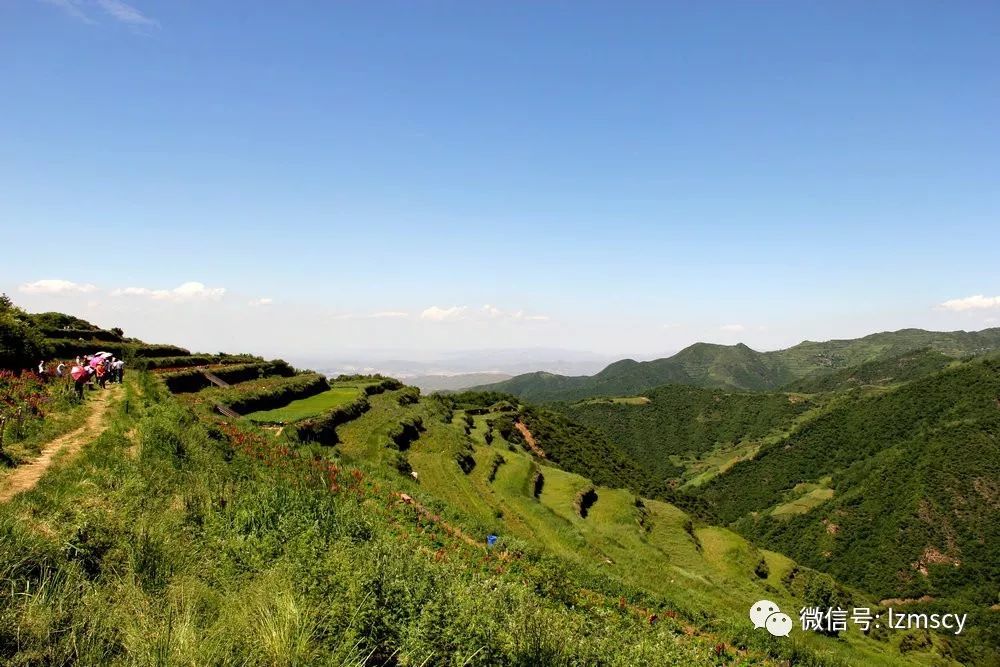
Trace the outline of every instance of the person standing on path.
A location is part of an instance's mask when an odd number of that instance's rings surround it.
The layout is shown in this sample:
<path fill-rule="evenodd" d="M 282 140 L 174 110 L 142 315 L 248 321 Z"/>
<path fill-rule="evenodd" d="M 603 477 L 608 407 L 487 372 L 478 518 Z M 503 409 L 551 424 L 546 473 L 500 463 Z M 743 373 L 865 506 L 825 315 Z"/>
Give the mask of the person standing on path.
<path fill-rule="evenodd" d="M 77 365 L 71 372 L 75 376 L 74 387 L 78 398 L 82 401 L 84 397 L 83 392 L 84 387 L 89 377 L 89 373 L 81 367 Z M 79 373 L 75 372 L 79 369 Z"/>

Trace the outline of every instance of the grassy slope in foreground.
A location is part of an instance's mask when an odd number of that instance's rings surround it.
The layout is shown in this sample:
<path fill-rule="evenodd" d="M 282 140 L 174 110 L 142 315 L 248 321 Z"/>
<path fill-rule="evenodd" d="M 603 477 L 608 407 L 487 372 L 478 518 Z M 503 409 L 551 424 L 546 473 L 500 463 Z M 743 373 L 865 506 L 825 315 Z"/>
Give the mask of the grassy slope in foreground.
<path fill-rule="evenodd" d="M 567 377 L 548 373 L 534 373 L 516 376 L 506 381 L 481 387 L 477 389 L 510 393 L 531 401 L 573 401 L 596 396 L 613 396 L 635 394 L 664 384 L 682 384 L 702 387 L 753 390 L 774 390 L 815 373 L 829 372 L 873 361 L 887 359 L 923 348 L 954 358 L 981 354 L 1000 349 L 1000 327 L 976 332 L 935 332 L 913 329 L 879 333 L 856 339 L 816 342 L 806 341 L 788 349 L 769 352 L 757 352 L 742 344 L 731 346 L 697 343 L 668 358 L 644 362 L 624 360 L 612 364 L 594 376 Z"/>
<path fill-rule="evenodd" d="M 55 467 L 36 488 L 0 508 L 0 662 L 7 665 L 123 664 L 289 665 L 293 664 L 378 665 L 712 664 L 732 659 L 731 648 L 718 657 L 710 637 L 686 637 L 680 623 L 667 618 L 655 625 L 606 596 L 582 595 L 570 569 L 527 548 L 516 554 L 470 546 L 393 496 L 391 486 L 363 472 L 288 452 L 262 433 L 224 425 L 203 427 L 196 417 L 149 381 L 139 390 L 133 374 L 110 429 L 69 464 Z M 756 649 L 746 656 L 747 664 L 765 664 Z"/>
<path fill-rule="evenodd" d="M 851 632 L 839 642 L 810 634 L 781 641 L 751 630 L 745 615 L 749 603 L 765 596 L 793 609 L 802 600 L 784 584 L 793 564 L 781 555 L 758 551 L 729 530 L 695 525 L 669 504 L 650 502 L 638 507 L 632 494 L 603 486 L 587 520 L 578 516 L 573 501 L 589 480 L 545 465 L 546 485 L 537 501 L 527 487 L 535 461 L 494 438 L 494 445 L 470 445 L 479 464 L 466 475 L 453 457 L 470 446 L 459 419 L 444 421 L 434 401 L 400 402 L 405 389 L 372 397 L 373 409 L 342 427 L 343 456 L 357 462 L 357 470 L 315 457 L 321 449 L 289 450 L 266 433 L 215 420 L 201 421 L 146 376 L 133 375 L 112 427 L 71 464 L 57 468 L 33 491 L 0 509 L 0 575 L 8 585 L 0 591 L 0 649 L 7 664 L 121 663 L 244 664 L 678 664 L 763 664 L 765 653 L 800 664 L 929 664 L 929 654 L 898 655 L 894 641 L 878 642 Z M 385 446 L 394 423 L 421 416 L 427 428 L 406 452 L 421 476 L 419 485 L 388 466 L 397 452 Z M 451 517 L 452 527 L 399 501 L 392 491 L 400 488 Z M 489 529 L 502 535 L 502 548 L 492 552 L 463 541 L 454 526 L 478 543 Z M 487 462 L 498 453 L 506 459 L 490 482 Z M 770 568 L 765 580 L 751 572 L 762 558 Z M 661 611 L 661 621 L 651 625 L 639 609 Z M 677 622 L 662 612 L 680 610 Z M 732 644 L 750 649 L 737 657 Z"/>

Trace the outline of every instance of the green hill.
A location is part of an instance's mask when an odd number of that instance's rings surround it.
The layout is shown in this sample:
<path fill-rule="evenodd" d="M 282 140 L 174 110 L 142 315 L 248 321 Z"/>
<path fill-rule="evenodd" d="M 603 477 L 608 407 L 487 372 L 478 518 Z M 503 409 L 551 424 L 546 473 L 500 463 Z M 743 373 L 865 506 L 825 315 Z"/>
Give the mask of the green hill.
<path fill-rule="evenodd" d="M 710 664 L 921 665 L 935 659 L 935 643 L 902 654 L 902 636 L 869 637 L 852 627 L 837 639 L 801 630 L 784 640 L 753 630 L 745 614 L 752 603 L 765 597 L 790 610 L 822 602 L 817 590 L 873 605 L 877 602 L 773 551 L 762 550 L 730 530 L 701 522 L 675 506 L 621 487 L 645 474 L 643 468 L 599 432 L 556 412 L 481 393 L 426 397 L 392 379 L 347 377 L 330 381 L 276 362 L 253 361 L 215 369 L 231 386 L 204 386 L 197 367 L 128 373 L 126 387 L 114 390 L 106 429 L 75 458 L 61 459 L 34 488 L 0 507 L 0 663 L 15 665 L 57 664 L 672 665 Z M 262 426 L 247 418 L 221 416 L 212 407 L 282 412 Z M 495 547 L 486 547 L 489 534 L 500 536 Z"/>
<path fill-rule="evenodd" d="M 540 408 L 506 394 L 473 392 L 429 397 L 388 377 L 325 377 L 257 358 L 190 355 L 204 361 L 190 366 L 165 355 L 115 389 L 103 432 L 75 457 L 60 458 L 36 487 L 0 505 L 0 661 L 5 664 L 670 665 L 914 665 L 987 664 L 996 640 L 990 618 L 979 614 L 968 638 L 924 631 L 862 633 L 854 624 L 836 637 L 796 629 L 784 640 L 751 628 L 746 610 L 759 599 L 771 599 L 795 618 L 802 607 L 835 604 L 885 610 L 878 598 L 888 593 L 932 594 L 947 611 L 988 610 L 989 592 L 996 590 L 996 421 L 997 361 L 977 360 L 900 386 L 814 396 L 669 386 L 636 395 Z M 903 530 L 901 555 L 867 569 L 854 566 Z M 918 560 L 912 585 L 888 586 L 890 573 L 911 556 Z M 703 378 L 716 372 L 710 347 L 686 356 Z M 710 459 L 752 447 L 744 460 L 701 472 Z M 856 537 L 831 545 L 824 535 Z M 885 447 L 866 447 L 868 435 Z"/>
<path fill-rule="evenodd" d="M 743 534 L 884 598 L 922 598 L 927 595 L 941 607 L 961 601 L 978 610 L 976 634 L 966 640 L 966 648 L 977 641 L 994 646 L 1000 644 L 1000 628 L 990 606 L 997 604 L 1000 583 L 1000 361 L 994 356 L 953 365 L 945 370 L 889 389 L 845 394 L 826 411 L 796 428 L 791 434 L 763 446 L 752 459 L 739 462 L 695 491 L 721 522 L 734 524 Z"/>
<path fill-rule="evenodd" d="M 778 389 L 814 374 L 835 371 L 870 362 L 887 360 L 922 348 L 949 357 L 957 358 L 981 354 L 1000 349 L 1000 327 L 976 332 L 935 332 L 913 329 L 873 334 L 857 339 L 816 342 L 806 341 L 788 349 L 769 352 L 757 352 L 742 344 L 731 346 L 697 343 L 668 358 L 644 362 L 623 360 L 610 365 L 596 375 L 568 377 L 549 373 L 533 373 L 517 376 L 506 381 L 476 388 L 509 393 L 530 401 L 573 401 L 596 396 L 618 396 L 638 393 L 664 384 L 678 384 L 736 390 L 771 390 Z"/>
<path fill-rule="evenodd" d="M 54 312 L 30 314 L 15 306 L 5 294 L 0 296 L 0 367 L 18 370 L 37 367 L 39 360 L 51 361 L 53 358 L 67 360 L 79 355 L 92 353 L 103 350 L 134 363 L 139 360 L 191 355 L 188 350 L 173 345 L 149 344 L 135 338 L 127 338 L 120 329 L 103 329 L 77 317 Z"/>
<path fill-rule="evenodd" d="M 600 399 L 591 399 L 557 407 L 571 419 L 595 429 L 625 451 L 642 469 L 662 478 L 679 478 L 685 473 L 685 463 L 698 459 L 714 449 L 733 449 L 743 444 L 761 439 L 776 429 L 790 425 L 795 418 L 813 407 L 810 401 L 777 393 L 737 393 L 679 385 L 667 385 L 641 393 L 642 401 L 628 402 Z"/>
<path fill-rule="evenodd" d="M 905 352 L 899 355 L 862 363 L 858 365 L 834 371 L 814 373 L 787 386 L 786 390 L 808 393 L 835 391 L 867 386 L 881 386 L 905 382 L 937 372 L 955 362 L 955 358 L 928 348 L 922 348 Z"/>

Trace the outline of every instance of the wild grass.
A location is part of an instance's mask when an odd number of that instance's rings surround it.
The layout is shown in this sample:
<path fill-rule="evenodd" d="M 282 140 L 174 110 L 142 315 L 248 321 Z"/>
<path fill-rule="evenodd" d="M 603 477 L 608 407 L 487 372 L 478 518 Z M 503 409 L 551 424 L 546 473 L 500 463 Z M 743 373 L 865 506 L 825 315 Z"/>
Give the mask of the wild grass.
<path fill-rule="evenodd" d="M 457 541 L 395 499 L 383 483 L 334 464 L 296 455 L 251 431 L 203 423 L 151 381 L 132 379 L 110 429 L 83 450 L 76 461 L 54 468 L 35 489 L 0 508 L 0 662 L 9 665 L 102 664 L 327 665 L 455 665 L 689 664 L 719 661 L 708 639 L 685 637 L 674 622 L 651 625 L 612 604 L 584 606 L 553 589 L 553 572 L 541 555 L 524 552 L 512 560 Z"/>

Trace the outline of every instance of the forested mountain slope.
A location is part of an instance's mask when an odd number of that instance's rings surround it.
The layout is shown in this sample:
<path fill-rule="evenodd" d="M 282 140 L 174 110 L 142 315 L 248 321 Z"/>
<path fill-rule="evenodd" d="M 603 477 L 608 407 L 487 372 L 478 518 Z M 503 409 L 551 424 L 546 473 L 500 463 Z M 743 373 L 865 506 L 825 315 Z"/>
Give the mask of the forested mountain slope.
<path fill-rule="evenodd" d="M 562 376 L 549 373 L 534 373 L 517 376 L 509 380 L 479 388 L 510 393 L 531 401 L 572 401 L 594 396 L 621 396 L 668 384 L 682 384 L 703 387 L 742 390 L 774 390 L 813 374 L 838 370 L 869 362 L 889 359 L 922 348 L 953 358 L 982 354 L 1000 349 L 1000 327 L 976 332 L 936 332 L 914 329 L 878 333 L 856 339 L 816 342 L 806 341 L 790 348 L 768 352 L 757 352 L 742 344 L 731 346 L 697 343 L 668 358 L 644 362 L 624 360 L 612 364 L 594 376 Z"/>
<path fill-rule="evenodd" d="M 1000 362 L 995 356 L 968 361 L 886 391 L 852 392 L 786 437 L 762 447 L 754 458 L 739 462 L 695 491 L 721 523 L 732 523 L 747 536 L 884 598 L 931 598 L 946 606 L 948 600 L 970 602 L 981 614 L 977 621 L 984 643 L 1000 644 L 996 614 L 989 611 L 1000 587 Z M 828 489 L 820 502 L 809 502 L 801 511 L 783 512 L 774 510 L 812 490 Z"/>
<path fill-rule="evenodd" d="M 684 471 L 678 462 L 684 459 L 696 458 L 717 447 L 734 446 L 742 442 L 759 439 L 781 426 L 790 424 L 797 416 L 812 408 L 812 401 L 779 393 L 737 393 L 680 385 L 665 385 L 645 392 L 634 401 L 591 399 L 557 407 L 573 421 L 589 426 L 602 433 L 617 446 L 625 449 L 639 466 L 662 477 L 680 477 Z"/>

